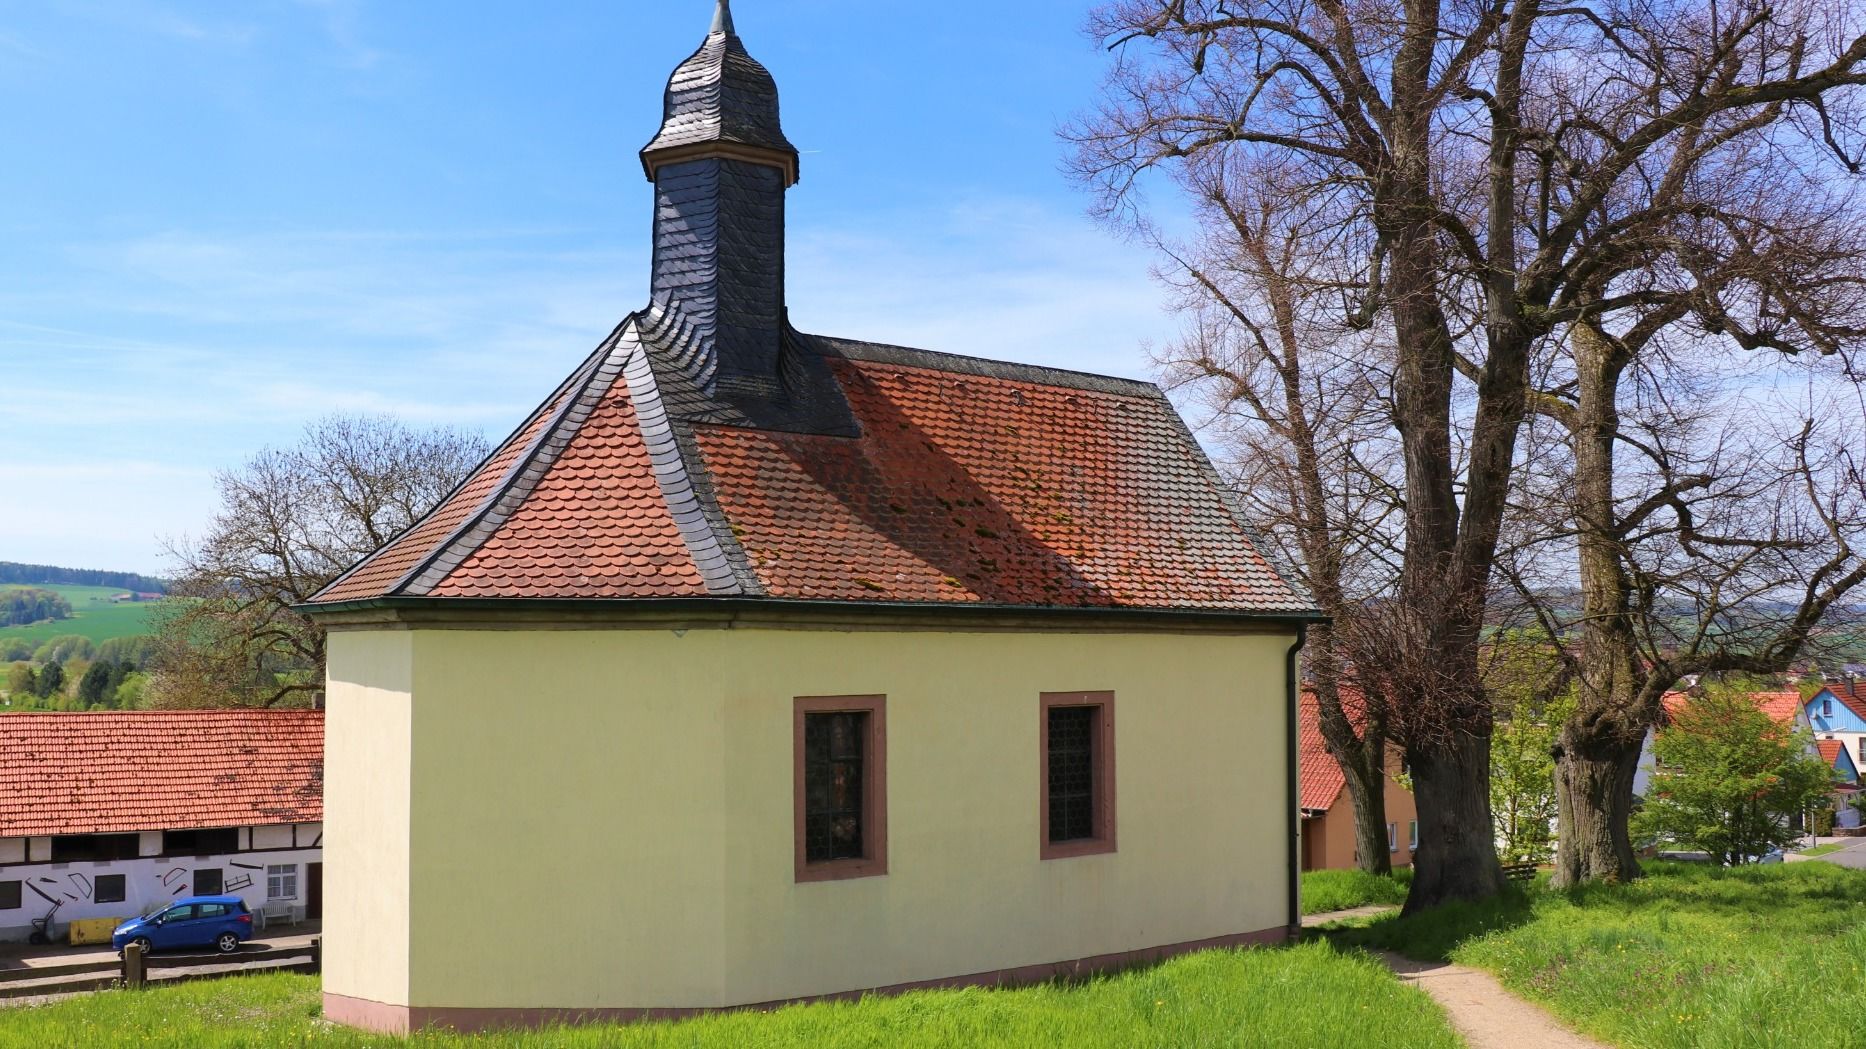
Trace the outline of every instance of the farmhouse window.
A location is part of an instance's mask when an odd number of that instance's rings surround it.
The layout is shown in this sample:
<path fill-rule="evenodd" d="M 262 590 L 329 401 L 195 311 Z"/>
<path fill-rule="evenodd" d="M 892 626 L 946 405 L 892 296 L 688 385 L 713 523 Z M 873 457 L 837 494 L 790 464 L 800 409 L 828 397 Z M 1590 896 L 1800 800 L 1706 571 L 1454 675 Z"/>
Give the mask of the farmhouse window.
<path fill-rule="evenodd" d="M 1858 739 L 1857 746 L 1858 758 L 1866 762 L 1866 736 L 1862 736 Z"/>
<path fill-rule="evenodd" d="M 1409 822 L 1409 841 L 1408 848 L 1409 852 L 1417 852 L 1419 845 L 1419 827 L 1417 819 Z"/>
<path fill-rule="evenodd" d="M 163 854 L 170 856 L 197 856 L 222 855 L 240 851 L 238 841 L 239 833 L 237 828 L 215 828 L 165 831 L 163 835 Z"/>
<path fill-rule="evenodd" d="M 1045 693 L 1040 702 L 1041 766 L 1040 855 L 1044 860 L 1115 851 L 1113 693 L 1090 693 Z"/>
<path fill-rule="evenodd" d="M 70 835 L 53 837 L 51 858 L 52 862 L 94 861 L 106 861 L 136 858 L 139 854 L 139 834 Z"/>
<path fill-rule="evenodd" d="M 126 876 L 118 873 L 113 875 L 99 875 L 95 878 L 93 888 L 93 901 L 99 903 L 125 902 L 126 898 Z"/>
<path fill-rule="evenodd" d="M 1398 848 L 1397 823 L 1387 823 L 1387 833 L 1389 845 L 1389 852 L 1396 853 Z"/>
<path fill-rule="evenodd" d="M 19 909 L 22 905 L 21 893 L 22 883 L 16 880 L 10 881 L 0 881 L 0 910 Z"/>
<path fill-rule="evenodd" d="M 1832 716 L 1832 701 L 1829 699 L 1822 699 L 1821 716 L 1825 718 Z"/>
<path fill-rule="evenodd" d="M 795 769 L 795 860 L 797 881 L 833 880 L 886 874 L 885 697 L 862 697 L 805 697 L 795 700 L 794 731 Z"/>
<path fill-rule="evenodd" d="M 221 868 L 194 869 L 193 876 L 193 894 L 197 896 L 209 896 L 222 894 L 223 888 L 223 872 Z"/>
<path fill-rule="evenodd" d="M 267 867 L 268 890 L 268 899 L 296 899 L 298 895 L 298 867 L 294 864 L 286 865 L 271 865 Z"/>

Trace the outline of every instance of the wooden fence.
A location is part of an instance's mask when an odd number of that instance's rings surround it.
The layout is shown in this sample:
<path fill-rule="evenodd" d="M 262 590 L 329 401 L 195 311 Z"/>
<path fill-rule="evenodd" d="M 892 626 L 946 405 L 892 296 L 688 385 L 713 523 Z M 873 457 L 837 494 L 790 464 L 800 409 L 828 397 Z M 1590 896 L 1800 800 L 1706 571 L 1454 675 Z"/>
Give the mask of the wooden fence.
<path fill-rule="evenodd" d="M 321 971 L 321 938 L 302 946 L 209 955 L 147 955 L 135 944 L 127 946 L 118 958 L 101 957 L 89 961 L 0 971 L 0 999 L 59 995 L 119 987 L 140 988 L 155 983 L 234 976 L 257 971 L 281 971 L 315 973 Z"/>

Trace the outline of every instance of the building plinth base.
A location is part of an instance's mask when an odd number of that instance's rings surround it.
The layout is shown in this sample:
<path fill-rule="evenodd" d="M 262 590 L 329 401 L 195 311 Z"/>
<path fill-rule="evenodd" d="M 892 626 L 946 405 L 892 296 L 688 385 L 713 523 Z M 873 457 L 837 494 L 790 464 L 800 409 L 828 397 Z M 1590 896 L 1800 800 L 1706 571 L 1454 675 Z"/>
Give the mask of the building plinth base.
<path fill-rule="evenodd" d="M 323 1015 L 333 1023 L 386 1034 L 407 1034 L 434 1028 L 468 1033 L 488 1030 L 538 1028 L 544 1026 L 685 1019 L 717 1012 L 769 1010 L 787 1005 L 821 1001 L 852 1000 L 871 995 L 887 995 L 926 989 L 1028 985 L 1056 979 L 1089 976 L 1140 966 L 1183 954 L 1214 948 L 1279 944 L 1289 939 L 1289 928 L 1276 928 L 1053 963 L 1023 966 L 947 978 L 911 982 L 835 993 L 728 1007 L 670 1008 L 621 1008 L 421 1006 L 393 1005 L 328 992 L 323 995 Z"/>

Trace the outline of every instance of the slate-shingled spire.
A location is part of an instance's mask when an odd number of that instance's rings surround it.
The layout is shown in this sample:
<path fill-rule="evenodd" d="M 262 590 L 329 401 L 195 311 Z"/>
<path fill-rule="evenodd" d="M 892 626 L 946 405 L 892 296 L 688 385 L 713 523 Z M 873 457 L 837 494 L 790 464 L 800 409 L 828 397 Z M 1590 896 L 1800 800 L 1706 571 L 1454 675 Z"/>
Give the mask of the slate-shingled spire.
<path fill-rule="evenodd" d="M 655 302 L 674 311 L 699 334 L 698 356 L 683 351 L 684 367 L 696 376 L 706 400 L 721 411 L 720 421 L 741 420 L 757 425 L 822 432 L 847 432 L 852 425 L 827 373 L 791 351 L 785 307 L 785 194 L 798 178 L 797 151 L 782 132 L 776 83 L 770 73 L 749 55 L 736 32 L 728 3 L 720 2 L 707 40 L 673 72 L 666 91 L 664 123 L 641 157 L 656 190 L 652 292 Z"/>

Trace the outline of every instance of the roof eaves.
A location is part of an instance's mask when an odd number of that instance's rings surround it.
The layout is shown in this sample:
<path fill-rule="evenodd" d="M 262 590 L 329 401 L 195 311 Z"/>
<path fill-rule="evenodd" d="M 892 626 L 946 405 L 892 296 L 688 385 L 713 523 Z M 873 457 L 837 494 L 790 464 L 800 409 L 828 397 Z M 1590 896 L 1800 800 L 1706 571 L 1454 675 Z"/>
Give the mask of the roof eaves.
<path fill-rule="evenodd" d="M 294 606 L 295 611 L 323 614 L 395 609 L 468 612 L 487 611 L 694 613 L 791 612 L 807 613 L 840 612 L 883 614 L 919 614 L 960 618 L 968 616 L 1028 616 L 1034 618 L 1125 618 L 1196 623 L 1250 623 L 1292 626 L 1327 621 L 1328 617 L 1312 609 L 1274 609 L 1176 608 L 1141 606 L 1049 606 L 990 604 L 979 602 L 924 602 L 820 600 L 741 595 L 665 598 L 464 598 L 392 595 L 330 604 Z"/>

